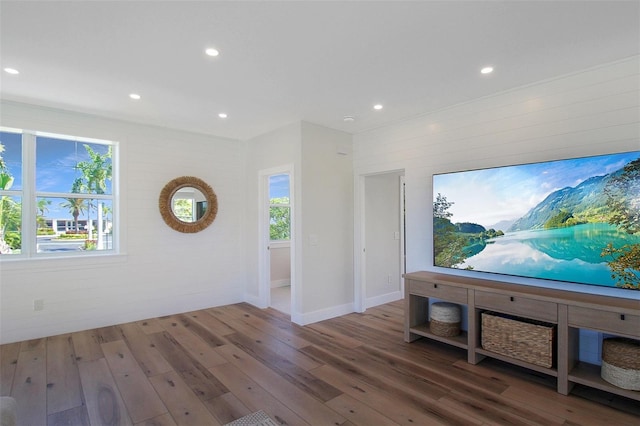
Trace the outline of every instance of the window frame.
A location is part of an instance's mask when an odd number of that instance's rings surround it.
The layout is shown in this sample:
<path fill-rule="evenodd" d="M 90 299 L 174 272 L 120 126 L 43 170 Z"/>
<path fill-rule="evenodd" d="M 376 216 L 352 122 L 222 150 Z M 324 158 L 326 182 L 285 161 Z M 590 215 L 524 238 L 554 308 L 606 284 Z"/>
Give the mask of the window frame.
<path fill-rule="evenodd" d="M 22 199 L 21 238 L 21 254 L 0 255 L 0 261 L 60 258 L 83 258 L 101 256 L 116 256 L 120 254 L 120 237 L 121 222 L 119 212 L 120 197 L 118 180 L 120 167 L 119 154 L 120 143 L 116 141 L 79 136 L 73 136 L 64 134 L 0 126 L 2 132 L 18 133 L 22 134 L 22 151 L 21 155 L 22 167 L 22 188 L 18 190 L 1 191 L 3 195 L 16 196 Z M 38 198 L 81 198 L 95 200 L 105 199 L 111 201 L 112 219 L 112 248 L 103 250 L 56 252 L 37 252 L 37 202 Z M 38 137 L 54 138 L 72 142 L 95 144 L 110 146 L 112 150 L 111 159 L 111 194 L 84 193 L 76 195 L 70 192 L 58 192 L 36 191 L 36 141 Z"/>

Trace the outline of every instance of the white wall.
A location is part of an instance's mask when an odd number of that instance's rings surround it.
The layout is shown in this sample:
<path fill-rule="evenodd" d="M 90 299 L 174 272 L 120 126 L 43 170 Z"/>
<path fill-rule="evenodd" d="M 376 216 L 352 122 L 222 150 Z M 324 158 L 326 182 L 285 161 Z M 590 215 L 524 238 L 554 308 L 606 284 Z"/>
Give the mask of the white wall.
<path fill-rule="evenodd" d="M 358 176 L 390 170 L 405 169 L 406 240 L 407 272 L 422 270 L 445 270 L 432 267 L 432 199 L 431 177 L 436 173 L 636 150 L 640 149 L 640 56 L 601 66 L 476 100 L 354 136 L 354 172 L 357 192 L 360 180 Z M 601 333 L 580 329 L 580 359 L 597 365 L 600 361 Z M 640 300 L 638 292 L 612 288 L 588 286 L 590 292 Z M 557 286 L 553 282 L 502 276 L 503 281 L 552 287 Z M 583 291 L 586 286 L 563 283 L 562 288 Z M 446 272 L 469 276 L 473 272 L 446 270 Z M 355 205 L 358 212 L 361 201 L 356 197 Z M 360 248 L 356 243 L 356 256 Z"/>
<path fill-rule="evenodd" d="M 3 102 L 1 119 L 4 126 L 119 141 L 121 149 L 121 217 L 123 252 L 120 256 L 87 258 L 17 261 L 3 261 L 0 265 L 1 298 L 0 311 L 0 340 L 4 343 L 114 324 L 242 301 L 245 281 L 242 244 L 243 238 L 242 215 L 245 205 L 244 190 L 245 180 L 243 143 L 224 139 L 98 118 L 92 116 Z M 217 218 L 209 228 L 197 234 L 182 234 L 172 230 L 163 222 L 158 209 L 159 192 L 169 180 L 184 175 L 197 176 L 211 185 L 218 195 L 219 209 Z M 44 310 L 33 312 L 33 299 L 44 299 Z"/>
<path fill-rule="evenodd" d="M 432 207 L 431 176 L 435 173 L 628 151 L 640 149 L 640 57 L 636 57 L 590 69 L 476 100 L 354 136 L 354 172 L 356 176 L 383 171 L 404 169 L 406 185 L 407 272 L 432 269 L 432 225 L 430 220 Z M 591 291 L 634 297 L 636 292 L 590 286 Z M 526 280 L 504 277 L 505 281 L 532 283 Z"/>
<path fill-rule="evenodd" d="M 300 274 L 301 289 L 296 296 L 301 308 L 300 317 L 293 318 L 298 322 L 304 324 L 353 311 L 353 199 L 352 136 L 346 133 L 303 122 L 302 127 L 302 146 L 301 179 L 297 182 L 296 193 L 297 205 L 302 216 L 295 225 L 302 242 L 296 246 L 296 256 L 302 260 L 301 269 L 296 270 L 296 275 Z"/>
<path fill-rule="evenodd" d="M 640 58 L 636 57 L 487 97 L 353 136 L 348 134 L 307 123 L 295 123 L 246 143 L 11 103 L 2 103 L 2 126 L 121 141 L 122 237 L 127 252 L 116 257 L 84 259 L 82 263 L 68 259 L 1 262 L 0 342 L 9 342 L 248 300 L 258 301 L 258 171 L 288 164 L 294 165 L 295 279 L 301 290 L 294 295 L 298 311 L 291 314 L 295 322 L 308 323 L 354 310 L 354 199 L 354 184 L 358 176 L 404 169 L 406 185 L 407 271 L 431 269 L 431 175 L 435 173 L 640 149 Z M 218 195 L 219 211 L 213 226 L 198 234 L 179 234 L 163 223 L 157 208 L 158 193 L 169 180 L 180 175 L 195 175 L 210 183 Z M 33 299 L 45 299 L 45 310 L 33 312 Z M 620 294 L 618 289 L 602 289 Z M 631 298 L 636 292 L 624 292 Z"/>
<path fill-rule="evenodd" d="M 352 155 L 352 138 L 349 134 L 304 122 L 289 125 L 248 141 L 246 166 L 248 183 L 246 194 L 246 215 L 247 245 L 245 261 L 247 271 L 246 300 L 260 306 L 264 305 L 259 289 L 259 244 L 259 171 L 282 167 L 289 164 L 293 165 L 293 233 L 292 320 L 297 323 L 304 324 L 353 311 L 353 294 Z"/>
<path fill-rule="evenodd" d="M 301 123 L 297 122 L 278 129 L 250 140 L 247 143 L 245 176 L 247 181 L 245 193 L 244 217 L 246 233 L 246 247 L 243 262 L 243 267 L 246 271 L 245 300 L 258 306 L 266 307 L 265 295 L 259 293 L 259 250 L 263 248 L 260 241 L 259 224 L 260 180 L 259 181 L 261 171 L 293 164 L 294 170 L 294 175 L 291 180 L 295 191 L 298 186 L 301 144 Z M 298 201 L 295 193 L 293 199 L 294 224 L 299 215 L 296 207 Z"/>
<path fill-rule="evenodd" d="M 365 223 L 366 270 L 365 277 L 365 288 L 366 306 L 369 307 L 401 298 L 400 237 L 400 173 L 394 172 L 374 175 L 365 177 L 365 207 L 364 211 Z"/>
<path fill-rule="evenodd" d="M 270 245 L 270 276 L 271 288 L 282 287 L 287 286 L 291 284 L 291 259 L 290 242 L 272 242 Z"/>

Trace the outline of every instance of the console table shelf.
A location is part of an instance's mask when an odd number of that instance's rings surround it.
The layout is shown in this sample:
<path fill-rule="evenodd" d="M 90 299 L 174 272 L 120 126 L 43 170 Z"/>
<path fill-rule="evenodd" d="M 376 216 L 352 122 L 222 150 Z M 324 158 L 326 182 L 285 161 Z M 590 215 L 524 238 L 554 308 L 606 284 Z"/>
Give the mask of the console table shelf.
<path fill-rule="evenodd" d="M 420 325 L 410 328 L 410 332 L 427 338 L 445 343 L 464 349 L 468 349 L 468 345 L 467 343 L 468 339 L 466 331 L 462 331 L 460 335 L 451 337 L 438 336 L 430 332 L 429 322 L 425 324 Z"/>
<path fill-rule="evenodd" d="M 475 351 L 478 354 L 489 357 L 493 358 L 533 370 L 554 377 L 558 377 L 557 369 L 551 368 L 547 368 L 527 362 L 516 359 L 479 348 L 476 348 Z"/>
<path fill-rule="evenodd" d="M 422 337 L 446 343 L 466 350 L 469 363 L 476 364 L 487 356 L 557 378 L 557 392 L 567 395 L 575 384 L 581 384 L 640 401 L 640 391 L 631 391 L 616 387 L 600 378 L 600 366 L 579 361 L 579 329 L 589 329 L 617 336 L 640 339 L 640 301 L 628 299 L 505 283 L 496 281 L 440 274 L 424 271 L 405 274 L 405 341 L 410 342 Z M 481 347 L 481 314 L 487 310 L 553 324 L 556 328 L 554 368 L 547 368 L 486 350 Z M 429 329 L 429 298 L 466 305 L 467 311 L 467 331 L 455 337 L 435 336 Z"/>
<path fill-rule="evenodd" d="M 609 383 L 602 379 L 600 375 L 600 366 L 584 362 L 579 362 L 571 371 L 569 375 L 569 381 L 612 393 L 634 399 L 639 399 L 638 391 L 633 391 L 620 388 Z"/>

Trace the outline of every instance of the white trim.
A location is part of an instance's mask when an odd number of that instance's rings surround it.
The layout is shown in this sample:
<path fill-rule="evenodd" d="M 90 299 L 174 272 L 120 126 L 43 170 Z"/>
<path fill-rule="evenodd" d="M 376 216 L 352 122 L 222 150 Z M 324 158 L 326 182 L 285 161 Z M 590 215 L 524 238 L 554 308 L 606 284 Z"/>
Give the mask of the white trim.
<path fill-rule="evenodd" d="M 289 174 L 289 190 L 291 226 L 290 231 L 290 240 L 286 242 L 290 247 L 291 279 L 290 278 L 291 292 L 291 312 L 296 311 L 295 257 L 295 216 L 294 212 L 295 208 L 294 189 L 294 164 L 286 164 L 281 166 L 259 170 L 259 195 L 258 199 L 259 205 L 258 211 L 259 215 L 258 258 L 258 294 L 257 298 L 247 295 L 247 299 L 256 300 L 256 303 L 248 302 L 259 307 L 268 307 L 271 303 L 270 254 L 269 249 L 273 243 L 269 237 L 269 211 L 270 207 L 269 192 L 269 177 L 273 175 L 284 174 Z"/>
<path fill-rule="evenodd" d="M 143 320 L 148 317 L 141 317 L 139 311 L 133 310 L 129 312 L 124 312 L 114 319 L 113 315 L 105 315 L 95 316 L 87 321 L 68 321 L 57 323 L 53 321 L 49 322 L 44 321 L 41 325 L 37 327 L 18 329 L 16 330 L 7 328 L 2 334 L 2 344 L 14 343 L 25 340 L 38 339 L 61 334 L 64 334 L 113 325 L 115 321 L 121 321 L 125 323 Z M 219 298 L 212 299 L 200 297 L 198 304 L 191 305 L 194 311 L 216 307 L 231 305 L 241 302 L 240 298 L 227 295 Z M 158 317 L 177 314 L 173 300 L 162 304 L 162 309 L 157 312 Z M 191 295 L 182 295 L 185 299 L 190 300 Z M 182 301 L 178 303 L 182 306 Z"/>
<path fill-rule="evenodd" d="M 0 131 L 21 134 L 21 148 L 22 188 L 18 190 L 10 190 L 2 191 L 4 195 L 21 198 L 21 232 L 22 248 L 20 253 L 2 256 L 0 262 L 27 261 L 31 262 L 41 259 L 59 259 L 72 258 L 77 259 L 97 256 L 119 256 L 121 247 L 120 238 L 123 232 L 119 214 L 119 201 L 122 196 L 119 191 L 119 180 L 118 175 L 121 169 L 120 163 L 119 142 L 113 140 L 99 139 L 24 129 L 16 129 L 4 127 L 0 127 Z M 98 250 L 94 253 L 78 251 L 62 252 L 39 252 L 37 231 L 35 226 L 37 217 L 36 200 L 40 198 L 82 198 L 90 200 L 103 200 L 111 202 L 112 226 L 112 247 L 108 249 Z M 102 194 L 38 191 L 36 187 L 36 148 L 39 137 L 53 138 L 70 142 L 88 143 L 105 146 L 111 149 L 111 163 L 112 167 L 111 186 L 111 194 Z M 88 211 L 86 222 L 95 224 Z"/>
<path fill-rule="evenodd" d="M 366 299 L 365 304 L 366 309 L 381 305 L 387 303 L 396 301 L 402 299 L 403 297 L 402 291 L 396 291 L 391 293 L 385 294 Z"/>
<path fill-rule="evenodd" d="M 98 144 L 109 145 L 112 141 L 107 141 L 103 139 L 90 138 L 56 133 L 41 131 L 32 131 L 26 130 L 31 133 L 34 133 L 36 137 L 41 137 L 57 139 L 61 139 L 76 142 L 85 143 Z"/>
<path fill-rule="evenodd" d="M 37 206 L 35 202 L 36 186 L 36 135 L 32 132 L 23 131 L 22 136 L 22 185 L 22 206 L 21 253 L 15 256 L 31 260 L 38 257 L 37 248 L 37 244 L 36 217 L 34 216 Z M 73 253 L 74 257 L 80 254 Z M 61 257 L 59 255 L 51 257 Z M 50 255 L 50 253 L 45 254 Z"/>
<path fill-rule="evenodd" d="M 245 292 L 243 297 L 243 301 L 256 307 L 263 309 L 268 307 L 268 305 L 262 303 L 262 300 L 258 297 L 254 295 Z"/>
<path fill-rule="evenodd" d="M 405 192 L 401 186 L 405 181 L 405 168 L 400 169 L 386 170 L 360 174 L 354 177 L 354 311 L 362 313 L 366 310 L 368 302 L 366 296 L 366 218 L 365 203 L 366 177 L 370 176 L 393 173 L 399 173 L 400 181 L 400 205 L 398 206 L 400 217 L 400 278 L 400 295 L 404 293 L 404 232 L 404 216 L 402 211 L 405 200 Z"/>
<path fill-rule="evenodd" d="M 323 309 L 312 312 L 302 314 L 292 311 L 291 320 L 293 322 L 300 325 L 306 325 L 325 320 L 337 317 L 355 312 L 353 303 L 346 304 Z"/>
<path fill-rule="evenodd" d="M 401 297 L 404 297 L 405 284 L 404 275 L 406 273 L 405 266 L 405 255 L 406 257 L 405 248 L 405 232 L 406 228 L 405 219 L 405 213 L 404 209 L 406 204 L 405 195 L 405 177 L 404 172 L 400 177 L 400 204 L 399 208 L 400 220 L 400 275 L 399 280 Z"/>
<path fill-rule="evenodd" d="M 365 286 L 366 280 L 366 273 L 365 269 L 366 263 L 365 234 L 365 213 L 364 209 L 365 189 L 365 175 L 354 176 L 354 273 L 354 312 L 364 312 L 365 308 L 365 304 L 366 290 Z"/>
<path fill-rule="evenodd" d="M 40 256 L 36 258 L 28 258 L 24 257 L 18 258 L 11 258 L 8 255 L 3 261 L 1 269 L 5 272 L 9 272 L 32 271 L 36 269 L 40 272 L 50 272 L 74 270 L 90 270 L 104 266 L 124 264 L 128 262 L 128 256 L 122 253 L 118 254 L 92 253 L 81 257 L 83 261 L 78 261 L 79 256 L 71 257 L 72 256 L 62 257 L 58 256 L 52 257 Z"/>
<path fill-rule="evenodd" d="M 273 248 L 289 248 L 291 245 L 290 240 L 285 240 L 279 241 L 275 240 L 271 240 L 269 244 L 270 247 Z"/>
<path fill-rule="evenodd" d="M 269 226 L 267 218 L 269 215 L 269 185 L 268 187 L 269 174 L 268 170 L 259 171 L 259 185 L 258 210 L 259 214 L 258 219 L 258 227 L 259 231 L 258 240 L 258 300 L 255 304 L 260 307 L 268 307 L 270 304 L 270 255 Z"/>
<path fill-rule="evenodd" d="M 275 288 L 290 286 L 291 284 L 291 279 L 282 279 L 280 280 L 273 280 L 270 282 L 270 286 L 272 289 Z"/>

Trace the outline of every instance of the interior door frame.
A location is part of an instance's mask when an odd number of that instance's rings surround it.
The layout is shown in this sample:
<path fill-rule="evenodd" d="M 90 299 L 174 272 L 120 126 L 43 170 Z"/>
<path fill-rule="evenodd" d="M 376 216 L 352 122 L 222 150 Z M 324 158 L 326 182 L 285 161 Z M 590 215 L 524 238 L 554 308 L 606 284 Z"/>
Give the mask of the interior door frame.
<path fill-rule="evenodd" d="M 258 260 L 259 270 L 258 277 L 259 281 L 258 290 L 258 296 L 261 306 L 268 308 L 271 304 L 270 256 L 269 213 L 270 209 L 269 178 L 274 175 L 287 174 L 289 176 L 290 222 L 290 251 L 291 285 L 291 312 L 297 312 L 295 304 L 295 293 L 296 289 L 295 280 L 295 235 L 294 168 L 293 164 L 286 164 L 281 166 L 260 170 L 259 175 L 259 218 L 258 228 L 259 232 L 258 245 Z"/>
<path fill-rule="evenodd" d="M 406 272 L 406 222 L 405 224 L 406 216 L 406 184 L 404 170 L 401 175 L 399 184 L 400 186 L 400 212 L 399 210 L 400 219 L 400 289 L 403 298 L 405 294 L 405 281 L 404 276 Z"/>
<path fill-rule="evenodd" d="M 364 312 L 366 309 L 366 269 L 367 265 L 366 246 L 366 190 L 366 178 L 369 176 L 397 173 L 399 177 L 400 201 L 398 208 L 398 212 L 400 219 L 400 256 L 398 260 L 400 263 L 400 292 L 404 296 L 404 276 L 406 264 L 405 263 L 405 221 L 404 208 L 406 200 L 405 187 L 405 169 L 396 169 L 360 174 L 354 178 L 354 184 L 356 189 L 354 192 L 354 263 L 354 312 Z"/>

